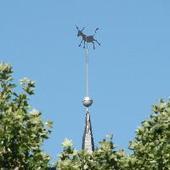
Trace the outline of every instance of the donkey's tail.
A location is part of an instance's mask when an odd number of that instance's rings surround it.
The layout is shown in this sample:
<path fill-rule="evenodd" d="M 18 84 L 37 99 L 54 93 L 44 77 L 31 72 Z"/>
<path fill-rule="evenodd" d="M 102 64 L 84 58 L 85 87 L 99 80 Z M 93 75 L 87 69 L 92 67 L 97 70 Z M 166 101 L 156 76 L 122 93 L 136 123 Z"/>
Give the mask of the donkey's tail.
<path fill-rule="evenodd" d="M 99 29 L 100 28 L 96 28 L 95 30 L 95 34 L 94 35 L 96 34 Z"/>

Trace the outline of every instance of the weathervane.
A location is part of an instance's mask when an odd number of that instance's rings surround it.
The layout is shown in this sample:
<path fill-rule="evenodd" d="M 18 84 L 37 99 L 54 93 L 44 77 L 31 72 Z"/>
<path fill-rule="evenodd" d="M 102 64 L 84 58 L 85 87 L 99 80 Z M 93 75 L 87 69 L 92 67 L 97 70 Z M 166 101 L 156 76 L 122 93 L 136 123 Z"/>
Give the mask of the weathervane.
<path fill-rule="evenodd" d="M 84 43 L 83 48 L 85 48 L 87 42 L 88 43 L 92 43 L 93 45 L 93 49 L 95 49 L 95 41 L 99 46 L 100 44 L 95 38 L 94 39 L 95 35 L 99 29 L 100 28 L 96 28 L 94 34 L 92 35 L 87 35 L 83 33 L 83 30 L 86 28 L 84 27 L 80 30 L 78 26 L 76 26 L 77 32 L 78 30 L 77 36 L 80 37 L 81 35 L 82 39 L 79 45 L 80 48 L 83 42 Z"/>

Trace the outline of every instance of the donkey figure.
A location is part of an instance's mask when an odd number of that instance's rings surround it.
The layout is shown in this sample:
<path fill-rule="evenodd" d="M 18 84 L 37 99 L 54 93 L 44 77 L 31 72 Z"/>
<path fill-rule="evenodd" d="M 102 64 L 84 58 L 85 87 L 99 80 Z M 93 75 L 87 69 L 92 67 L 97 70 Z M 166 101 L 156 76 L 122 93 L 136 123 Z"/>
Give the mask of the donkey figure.
<path fill-rule="evenodd" d="M 83 41 L 84 45 L 83 48 L 85 48 L 85 44 L 88 43 L 92 43 L 93 45 L 93 49 L 95 49 L 95 41 L 99 46 L 100 44 L 94 37 L 96 33 L 99 29 L 100 28 L 96 28 L 95 31 L 96 32 L 92 35 L 87 35 L 83 33 L 83 31 L 85 28 L 84 26 L 80 31 L 79 27 L 76 26 L 77 32 L 78 30 L 77 36 L 80 37 L 81 35 L 82 39 L 79 45 L 79 48 L 82 44 Z"/>

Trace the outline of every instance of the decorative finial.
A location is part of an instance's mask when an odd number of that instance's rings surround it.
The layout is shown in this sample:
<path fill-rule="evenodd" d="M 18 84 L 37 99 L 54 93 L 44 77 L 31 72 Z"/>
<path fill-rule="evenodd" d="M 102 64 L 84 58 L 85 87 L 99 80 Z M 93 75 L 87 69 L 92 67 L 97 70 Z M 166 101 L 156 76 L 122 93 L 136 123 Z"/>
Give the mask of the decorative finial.
<path fill-rule="evenodd" d="M 83 33 L 83 30 L 86 28 L 84 27 L 81 29 L 80 30 L 78 26 L 76 26 L 77 32 L 78 30 L 77 36 L 82 38 L 81 43 L 80 41 L 79 47 L 81 47 L 82 43 L 84 44 L 83 47 L 84 49 L 86 45 L 86 43 L 92 43 L 93 45 L 93 49 L 95 49 L 95 42 L 99 45 L 101 44 L 94 38 L 96 34 L 99 29 L 100 28 L 96 28 L 93 35 L 87 35 Z"/>
<path fill-rule="evenodd" d="M 93 101 L 90 97 L 86 96 L 87 97 L 84 97 L 83 101 L 82 101 L 84 106 L 86 107 L 90 107 L 92 105 Z"/>

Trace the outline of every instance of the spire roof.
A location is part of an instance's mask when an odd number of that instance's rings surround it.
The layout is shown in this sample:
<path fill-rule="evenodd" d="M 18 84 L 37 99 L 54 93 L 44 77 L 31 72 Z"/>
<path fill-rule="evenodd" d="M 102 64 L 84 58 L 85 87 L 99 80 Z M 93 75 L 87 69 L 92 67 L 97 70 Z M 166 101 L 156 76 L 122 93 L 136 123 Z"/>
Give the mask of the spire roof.
<path fill-rule="evenodd" d="M 89 111 L 86 112 L 85 127 L 84 132 L 82 145 L 82 149 L 88 151 L 86 152 L 92 153 L 94 150 L 94 143 L 92 129 L 90 117 L 90 115 Z"/>

